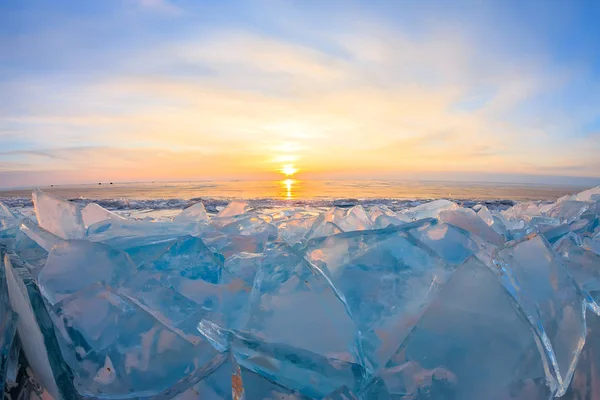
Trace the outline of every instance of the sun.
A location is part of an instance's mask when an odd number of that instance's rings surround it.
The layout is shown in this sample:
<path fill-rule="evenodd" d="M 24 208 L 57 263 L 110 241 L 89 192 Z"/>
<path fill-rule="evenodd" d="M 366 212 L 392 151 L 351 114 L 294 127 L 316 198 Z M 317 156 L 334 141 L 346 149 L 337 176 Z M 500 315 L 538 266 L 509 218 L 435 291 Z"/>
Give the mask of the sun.
<path fill-rule="evenodd" d="M 287 176 L 291 176 L 295 174 L 298 170 L 291 164 L 287 164 L 283 166 L 280 171 L 285 175 Z"/>

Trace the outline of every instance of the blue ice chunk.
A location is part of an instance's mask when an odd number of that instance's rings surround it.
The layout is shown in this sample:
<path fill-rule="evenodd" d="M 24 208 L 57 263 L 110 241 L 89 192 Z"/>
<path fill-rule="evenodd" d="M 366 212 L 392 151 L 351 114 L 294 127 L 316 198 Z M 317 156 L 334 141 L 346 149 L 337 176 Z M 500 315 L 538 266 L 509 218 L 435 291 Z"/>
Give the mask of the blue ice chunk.
<path fill-rule="evenodd" d="M 28 237 L 34 241 L 48 253 L 55 245 L 65 242 L 61 238 L 42 228 L 29 219 L 24 219 L 21 223 L 20 227 L 20 231 L 24 233 Z"/>
<path fill-rule="evenodd" d="M 390 226 L 399 226 L 405 224 L 411 220 L 402 214 L 394 215 L 381 214 L 377 217 L 374 223 L 374 228 L 379 229 L 386 228 Z"/>
<path fill-rule="evenodd" d="M 79 239 L 85 237 L 85 229 L 81 210 L 78 205 L 54 196 L 35 188 L 32 195 L 35 211 L 40 226 L 50 232 L 63 239 Z"/>
<path fill-rule="evenodd" d="M 442 211 L 439 215 L 440 220 L 469 232 L 472 236 L 476 236 L 489 243 L 495 246 L 499 246 L 504 244 L 504 239 L 479 217 L 477 215 L 473 210 L 462 208 L 455 210 L 448 210 Z"/>
<path fill-rule="evenodd" d="M 73 374 L 63 359 L 61 353 L 52 322 L 46 308 L 45 303 L 36 282 L 32 277 L 27 267 L 23 265 L 17 257 L 7 254 L 4 258 L 8 291 L 3 293 L 9 293 L 12 308 L 19 314 L 18 325 L 18 330 L 23 352 L 36 379 L 44 390 L 55 399 L 76 399 L 75 392 L 73 385 Z"/>
<path fill-rule="evenodd" d="M 579 291 L 559 258 L 555 256 L 546 240 L 537 235 L 530 235 L 522 240 L 509 244 L 495 254 L 494 261 L 501 272 L 504 285 L 519 304 L 539 337 L 547 356 L 553 376 L 558 386 L 557 395 L 563 395 L 569 384 L 582 348 L 585 342 L 585 303 Z"/>
<path fill-rule="evenodd" d="M 14 345 L 14 341 L 17 328 L 18 315 L 14 312 L 10 303 L 5 271 L 4 260 L 4 251 L 0 246 L 0 393 L 4 393 L 4 386 L 7 381 L 7 371 L 11 352 Z"/>
<path fill-rule="evenodd" d="M 38 279 L 41 290 L 48 302 L 52 305 L 95 282 L 101 282 L 115 287 L 119 286 L 135 272 L 135 266 L 127 254 L 100 243 L 93 243 L 82 240 L 72 240 L 55 245 L 50 252 L 46 264 L 39 274 Z"/>
<path fill-rule="evenodd" d="M 556 252 L 562 256 L 565 260 L 564 264 L 570 274 L 583 292 L 587 299 L 589 307 L 600 316 L 600 255 L 585 249 L 579 246 L 581 240 L 577 235 L 570 233 L 558 242 L 554 246 Z"/>
<path fill-rule="evenodd" d="M 306 248 L 304 257 L 313 265 L 324 271 L 330 276 L 334 286 L 344 299 L 355 322 L 360 330 L 363 350 L 373 370 L 385 364 L 417 321 L 426 306 L 439 288 L 449 277 L 455 266 L 445 262 L 424 245 L 413 238 L 404 227 L 360 232 L 350 232 L 311 241 Z M 425 226 L 431 223 L 429 220 L 410 224 L 411 227 Z"/>
<path fill-rule="evenodd" d="M 597 398 L 600 393 L 600 316 L 588 311 L 586 315 L 587 327 L 587 339 L 576 368 L 573 377 L 571 384 L 565 395 L 560 399 L 569 400 L 592 400 Z"/>
<path fill-rule="evenodd" d="M 302 395 L 296 390 L 292 390 L 276 383 L 257 373 L 242 366 L 240 369 L 240 381 L 242 385 L 244 397 L 246 399 L 255 399 L 274 400 L 278 399 L 293 400 L 307 400 L 311 399 Z"/>
<path fill-rule="evenodd" d="M 411 235 L 431 249 L 440 257 L 448 263 L 456 266 L 462 263 L 470 256 L 479 252 L 480 248 L 470 235 L 448 224 L 430 219 L 428 219 L 413 227 L 408 226 L 404 227 Z"/>
<path fill-rule="evenodd" d="M 534 332 L 514 300 L 502 285 L 496 274 L 472 256 L 457 269 L 438 295 L 428 306 L 425 312 L 409 335 L 379 374 L 393 398 L 436 399 L 463 399 L 467 400 L 520 398 L 525 399 L 549 399 L 553 392 L 546 384 L 543 356 L 538 349 Z"/>
<path fill-rule="evenodd" d="M 287 261 L 292 263 L 285 266 L 290 270 L 290 275 L 272 274 L 273 268 L 266 263 L 259 270 L 251 296 L 251 300 L 248 322 L 242 330 L 270 343 L 279 343 L 320 354 L 328 358 L 344 360 L 360 365 L 362 361 L 356 326 L 348 314 L 345 305 L 331 285 L 329 279 L 300 257 L 291 255 Z M 304 329 L 307 327 L 315 327 L 315 329 Z"/>
<path fill-rule="evenodd" d="M 314 223 L 317 217 L 306 217 L 304 218 L 285 220 L 277 223 L 278 235 L 277 237 L 291 245 L 292 245 L 300 241 L 304 237 L 306 233 L 311 227 Z"/>
<path fill-rule="evenodd" d="M 224 267 L 230 274 L 243 280 L 247 285 L 252 286 L 258 269 L 262 262 L 264 256 L 261 254 L 241 252 L 227 259 L 224 264 Z"/>
<path fill-rule="evenodd" d="M 221 363 L 216 368 L 216 369 L 202 379 L 196 384 L 182 393 L 172 398 L 175 400 L 232 400 L 232 381 L 236 381 L 236 386 L 239 390 L 243 389 L 241 382 L 237 374 L 238 370 L 237 364 L 231 355 L 227 353 L 223 355 L 219 358 Z M 242 400 L 244 397 L 236 397 L 235 400 Z"/>
<path fill-rule="evenodd" d="M 233 234 L 229 235 L 221 235 L 208 238 L 204 238 L 206 245 L 214 251 L 223 255 L 225 259 L 241 252 L 252 253 L 262 253 L 269 239 L 269 235 L 240 235 Z"/>
<path fill-rule="evenodd" d="M 373 222 L 367 214 L 362 206 L 358 205 L 347 210 L 347 212 L 342 216 L 334 219 L 334 223 L 344 232 L 352 231 L 373 229 Z"/>
<path fill-rule="evenodd" d="M 202 202 L 199 202 L 185 209 L 178 215 L 174 217 L 173 221 L 177 223 L 182 222 L 208 222 L 209 218 L 208 214 Z"/>
<path fill-rule="evenodd" d="M 441 199 L 425 203 L 415 207 L 403 211 L 400 213 L 414 221 L 427 218 L 437 218 L 439 214 L 443 211 L 448 210 L 454 210 L 458 208 L 457 204 L 448 200 Z"/>
<path fill-rule="evenodd" d="M 220 228 L 220 231 L 229 235 L 256 236 L 265 237 L 269 239 L 275 239 L 277 236 L 277 228 L 264 219 L 257 216 L 252 215 L 247 217 L 234 220 L 234 221 Z"/>
<path fill-rule="evenodd" d="M 231 350 L 241 366 L 290 391 L 294 391 L 311 398 L 321 398 L 345 385 L 352 390 L 358 390 L 365 376 L 365 371 L 363 367 L 353 362 L 334 358 L 330 354 L 326 355 L 317 354 L 301 348 L 292 347 L 282 343 L 271 343 L 255 336 L 245 333 L 235 331 L 231 333 Z M 306 329 L 297 334 L 307 333 Z"/>
<path fill-rule="evenodd" d="M 195 346 L 161 323 L 133 302 L 117 293 L 112 289 L 101 284 L 95 284 L 66 298 L 52 307 L 51 313 L 64 358 L 73 370 L 76 388 L 80 395 L 105 399 L 161 396 L 167 398 L 185 391 L 213 370 L 220 354 L 207 345 Z"/>
<path fill-rule="evenodd" d="M 558 203 L 548 211 L 547 215 L 554 218 L 558 218 L 561 222 L 568 223 L 572 222 L 579 218 L 589 207 L 589 205 L 587 202 L 577 201 L 565 201 Z"/>
<path fill-rule="evenodd" d="M 217 214 L 216 218 L 228 218 L 236 216 L 242 214 L 246 213 L 249 207 L 248 203 L 243 201 L 232 201 L 222 210 Z"/>

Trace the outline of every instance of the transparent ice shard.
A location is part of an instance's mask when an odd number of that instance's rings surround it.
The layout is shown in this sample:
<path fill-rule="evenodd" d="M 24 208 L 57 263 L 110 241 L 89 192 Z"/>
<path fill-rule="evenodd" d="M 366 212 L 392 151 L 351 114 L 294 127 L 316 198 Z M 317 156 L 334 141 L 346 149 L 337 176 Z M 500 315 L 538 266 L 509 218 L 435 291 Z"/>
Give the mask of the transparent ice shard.
<path fill-rule="evenodd" d="M 419 224 L 412 226 L 400 227 L 407 230 L 412 236 L 432 250 L 440 257 L 449 264 L 458 265 L 465 261 L 468 257 L 479 252 L 480 248 L 475 241 L 471 238 L 469 234 L 459 230 L 448 224 L 432 219 L 428 219 Z"/>
<path fill-rule="evenodd" d="M 399 226 L 411 221 L 409 218 L 402 214 L 393 215 L 388 215 L 382 214 L 384 215 L 379 215 L 376 219 L 374 223 L 374 228 L 379 229 L 386 228 L 390 226 Z"/>
<path fill-rule="evenodd" d="M 21 222 L 20 230 L 28 237 L 34 241 L 47 252 L 48 252 L 56 245 L 64 242 L 65 241 L 50 232 L 42 228 L 29 219 L 26 219 Z"/>
<path fill-rule="evenodd" d="M 373 223 L 367 214 L 362 206 L 358 205 L 347 210 L 347 212 L 342 217 L 334 219 L 334 221 L 341 230 L 345 232 L 351 231 L 366 230 L 373 228 Z"/>
<path fill-rule="evenodd" d="M 489 226 L 491 226 L 494 222 L 493 217 L 489 210 L 486 206 L 482 206 L 477 212 L 477 215 Z"/>
<path fill-rule="evenodd" d="M 247 285 L 252 286 L 255 277 L 259 267 L 262 263 L 264 256 L 261 254 L 241 252 L 227 259 L 224 264 L 225 269 L 234 276 L 243 280 Z"/>
<path fill-rule="evenodd" d="M 149 397 L 155 396 L 170 397 L 183 392 L 215 368 L 212 362 L 220 355 L 209 346 L 195 346 L 158 321 L 133 302 L 101 284 L 95 284 L 66 298 L 52 307 L 51 313 L 64 358 L 74 372 L 75 385 L 80 395 L 102 399 Z"/>
<path fill-rule="evenodd" d="M 113 220 L 120 221 L 125 219 L 117 214 L 105 209 L 97 204 L 93 203 L 88 203 L 81 211 L 82 217 L 84 225 L 86 228 L 96 223 L 103 221 L 109 220 Z"/>
<path fill-rule="evenodd" d="M 233 397 L 232 392 L 233 388 L 231 383 L 236 382 L 238 390 L 243 389 L 236 374 L 238 371 L 238 367 L 233 358 L 230 354 L 225 354 L 219 357 L 219 364 L 216 369 L 204 377 L 196 384 L 182 393 L 172 398 L 176 400 L 240 400 L 244 397 Z"/>
<path fill-rule="evenodd" d="M 100 282 L 110 286 L 117 287 L 130 277 L 135 272 L 135 266 L 127 254 L 100 243 L 93 243 L 81 240 L 71 240 L 54 246 L 49 253 L 46 264 L 39 274 L 38 279 L 41 290 L 48 302 L 52 305 L 95 282 Z"/>
<path fill-rule="evenodd" d="M 410 209 L 404 210 L 401 214 L 405 215 L 412 220 L 418 220 L 426 218 L 436 218 L 440 212 L 447 210 L 454 210 L 458 208 L 457 204 L 448 200 L 445 200 L 437 200 L 425 203 Z"/>
<path fill-rule="evenodd" d="M 383 215 L 394 216 L 395 214 L 390 208 L 384 205 L 375 205 L 377 206 L 372 206 L 369 210 L 368 214 L 371 221 L 375 221 L 379 216 Z"/>
<path fill-rule="evenodd" d="M 39 190 L 35 189 L 32 194 L 35 211 L 39 224 L 43 228 L 63 239 L 79 239 L 85 237 L 85 229 L 81 209 L 75 204 Z"/>
<path fill-rule="evenodd" d="M 178 215 L 174 217 L 173 222 L 208 222 L 209 218 L 208 214 L 202 202 L 199 202 L 185 209 Z"/>
<path fill-rule="evenodd" d="M 535 202 L 530 201 L 528 202 L 523 202 L 519 203 L 508 209 L 501 212 L 505 217 L 511 219 L 517 219 L 530 220 L 532 217 L 541 215 L 541 211 L 539 205 Z"/>
<path fill-rule="evenodd" d="M 233 217 L 238 215 L 243 214 L 247 211 L 249 206 L 247 202 L 239 201 L 232 201 L 222 210 L 217 214 L 216 218 L 224 218 Z"/>
<path fill-rule="evenodd" d="M 308 217 L 299 219 L 285 220 L 277 224 L 278 234 L 278 238 L 292 245 L 300 241 L 304 237 L 306 233 L 311 227 L 314 223 L 317 217 Z"/>
<path fill-rule="evenodd" d="M 4 386 L 7 381 L 7 371 L 10 357 L 14 344 L 17 327 L 18 315 L 14 312 L 10 302 L 5 272 L 4 260 L 4 253 L 2 248 L 0 248 L 0 393 L 4 393 Z"/>
<path fill-rule="evenodd" d="M 562 223 L 571 223 L 577 219 L 589 208 L 589 204 L 585 202 L 577 201 L 565 201 L 557 204 L 548 211 L 547 215 L 551 217 L 559 219 Z"/>
<path fill-rule="evenodd" d="M 587 339 L 576 368 L 573 377 L 571 384 L 565 395 L 560 399 L 569 400 L 592 400 L 597 398 L 600 393 L 600 316 L 588 311 L 586 315 L 587 327 Z"/>
<path fill-rule="evenodd" d="M 75 399 L 75 391 L 73 387 L 73 377 L 70 370 L 63 360 L 56 337 L 54 333 L 54 328 L 45 306 L 44 301 L 35 281 L 31 276 L 27 268 L 21 264 L 17 258 L 5 255 L 4 262 L 6 269 L 8 292 L 12 307 L 19 316 L 17 327 L 23 351 L 34 374 L 36 379 L 45 390 L 55 399 Z"/>
<path fill-rule="evenodd" d="M 489 243 L 496 246 L 500 246 L 504 243 L 504 239 L 479 217 L 477 215 L 473 210 L 462 208 L 455 210 L 450 210 L 442 211 L 439 215 L 440 220 L 460 228 L 470 233 L 471 235 L 476 236 Z"/>
<path fill-rule="evenodd" d="M 421 243 L 417 241 L 402 228 L 390 228 L 379 230 L 345 233 L 311 241 L 306 248 L 304 257 L 313 265 L 329 275 L 336 290 L 340 293 L 361 333 L 361 340 L 364 353 L 372 369 L 375 370 L 384 365 L 416 322 L 430 299 L 449 277 L 454 267 L 446 263 Z M 411 226 L 421 226 L 420 222 Z"/>
<path fill-rule="evenodd" d="M 551 250 L 549 244 L 539 235 L 530 235 L 522 240 L 510 244 L 498 251 L 494 258 L 494 262 L 501 272 L 504 285 L 519 304 L 533 327 L 543 346 L 558 386 L 557 395 L 563 395 L 568 386 L 585 340 L 585 303 L 574 283 L 564 266 Z"/>
<path fill-rule="evenodd" d="M 321 398 L 345 385 L 354 390 L 359 388 L 365 376 L 364 368 L 354 362 L 337 359 L 280 343 L 271 343 L 247 333 L 231 331 L 231 350 L 241 367 L 245 368 L 259 375 L 266 380 L 310 398 Z"/>
<path fill-rule="evenodd" d="M 277 384 L 261 375 L 250 370 L 244 367 L 240 367 L 240 379 L 243 389 L 245 399 L 253 399 L 276 400 L 282 399 L 289 400 L 307 400 L 310 398 L 301 395 L 298 391 L 289 389 L 283 386 Z"/>
<path fill-rule="evenodd" d="M 600 255 L 585 249 L 579 246 L 580 238 L 574 234 L 570 233 L 554 245 L 555 251 L 566 259 L 564 264 L 570 274 L 586 296 L 589 304 L 593 311 L 600 315 Z"/>
<path fill-rule="evenodd" d="M 314 269 L 300 257 L 292 256 L 287 259 L 293 264 L 285 266 L 292 271 L 289 275 L 272 274 L 273 270 L 268 264 L 260 268 L 251 296 L 251 306 L 249 314 L 249 320 L 243 330 L 268 342 L 284 344 L 327 356 L 361 364 L 357 331 L 354 323 L 348 314 L 344 304 L 339 298 L 327 278 L 319 271 Z M 316 329 L 305 330 L 308 325 Z"/>
<path fill-rule="evenodd" d="M 392 398 L 481 400 L 479 399 L 550 399 L 553 391 L 547 386 L 543 360 L 537 346 L 534 332 L 519 307 L 491 270 L 476 259 L 472 257 L 459 266 L 439 294 L 428 306 L 426 311 L 379 375 L 382 379 Z"/>
<path fill-rule="evenodd" d="M 588 250 L 592 251 L 597 254 L 600 254 L 600 237 L 597 237 L 593 239 L 589 238 L 584 238 L 583 241 L 582 247 Z"/>
<path fill-rule="evenodd" d="M 277 236 L 277 228 L 264 219 L 257 216 L 252 215 L 247 217 L 238 219 L 222 227 L 219 231 L 229 234 L 235 234 L 245 236 L 263 236 L 269 239 L 275 239 Z"/>
<path fill-rule="evenodd" d="M 600 201 L 600 186 L 596 186 L 596 187 L 581 192 L 574 196 L 576 200 L 581 201 L 591 202 L 592 201 Z"/>

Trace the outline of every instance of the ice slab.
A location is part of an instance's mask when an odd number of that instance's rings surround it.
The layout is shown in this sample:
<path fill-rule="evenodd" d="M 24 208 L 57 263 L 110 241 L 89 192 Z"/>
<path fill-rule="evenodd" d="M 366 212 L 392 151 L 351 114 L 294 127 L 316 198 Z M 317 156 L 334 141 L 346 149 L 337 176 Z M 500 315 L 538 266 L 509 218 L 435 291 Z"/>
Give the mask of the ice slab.
<path fill-rule="evenodd" d="M 544 347 L 552 374 L 557 383 L 557 395 L 563 395 L 569 384 L 580 353 L 585 341 L 585 303 L 574 283 L 561 261 L 555 256 L 547 242 L 539 235 L 530 235 L 522 240 L 508 245 L 497 252 L 493 260 L 501 272 L 504 285 L 519 304 L 530 322 Z"/>
<path fill-rule="evenodd" d="M 169 329 L 133 302 L 101 284 L 94 284 L 66 298 L 52 307 L 51 314 L 64 358 L 73 371 L 75 386 L 80 395 L 102 399 L 149 397 L 155 396 L 172 397 L 186 390 L 213 369 L 212 361 L 219 355 L 209 346 L 195 346 Z"/>
<path fill-rule="evenodd" d="M 441 399 L 461 399 L 468 400 L 491 399 L 549 399 L 553 391 L 547 386 L 543 360 L 536 343 L 536 337 L 529 323 L 514 300 L 501 284 L 499 278 L 487 267 L 472 256 L 458 268 L 436 298 L 428 306 L 424 314 L 396 352 L 379 374 L 392 398 Z"/>
<path fill-rule="evenodd" d="M 4 252 L 0 247 L 0 393 L 4 393 L 4 386 L 7 381 L 7 373 L 10 356 L 13 349 L 13 345 L 17 328 L 18 315 L 13 310 L 9 299 L 4 262 Z"/>
<path fill-rule="evenodd" d="M 310 263 L 330 277 L 334 287 L 346 304 L 352 317 L 360 331 L 363 350 L 371 369 L 377 369 L 386 362 L 415 324 L 425 307 L 439 288 L 449 277 L 455 267 L 445 262 L 422 243 L 416 240 L 404 228 L 389 228 L 387 229 L 345 233 L 311 241 L 306 247 L 304 256 Z M 411 226 L 421 227 L 420 223 Z"/>
<path fill-rule="evenodd" d="M 574 373 L 571 385 L 564 396 L 560 399 L 569 400 L 597 399 L 600 394 L 600 316 L 599 316 L 588 311 L 587 316 L 587 340 L 581 354 L 579 362 Z"/>
<path fill-rule="evenodd" d="M 31 276 L 27 268 L 21 264 L 16 257 L 11 257 L 7 254 L 4 258 L 9 296 L 12 307 L 19 316 L 17 328 L 22 345 L 23 351 L 34 374 L 36 379 L 44 390 L 55 399 L 76 399 L 73 384 L 73 378 L 70 370 L 62 358 L 57 339 L 54 333 L 54 328 L 36 282 Z"/>
<path fill-rule="evenodd" d="M 239 201 L 232 201 L 222 210 L 217 214 L 216 218 L 226 218 L 233 217 L 238 215 L 243 214 L 248 210 L 249 206 L 247 202 Z"/>
<path fill-rule="evenodd" d="M 88 203 L 81 211 L 82 217 L 85 228 L 102 221 L 110 220 L 114 220 L 119 221 L 126 219 L 94 203 Z"/>
<path fill-rule="evenodd" d="M 417 220 L 427 218 L 434 218 L 438 216 L 440 212 L 447 210 L 453 210 L 458 208 L 457 204 L 448 200 L 436 200 L 434 201 L 428 202 L 402 212 L 406 216 L 412 220 Z"/>
<path fill-rule="evenodd" d="M 36 216 L 41 227 L 63 239 L 79 239 L 85 237 L 85 229 L 81 209 L 75 204 L 39 190 L 35 189 L 32 195 Z"/>
<path fill-rule="evenodd" d="M 54 246 L 49 253 L 46 264 L 39 274 L 38 279 L 41 290 L 48 302 L 52 305 L 95 282 L 100 282 L 117 288 L 135 272 L 135 266 L 127 254 L 100 243 L 94 243 L 82 240 L 71 240 Z"/>
<path fill-rule="evenodd" d="M 199 202 L 185 209 L 178 215 L 174 217 L 173 222 L 208 222 L 209 218 L 208 214 L 202 202 Z"/>

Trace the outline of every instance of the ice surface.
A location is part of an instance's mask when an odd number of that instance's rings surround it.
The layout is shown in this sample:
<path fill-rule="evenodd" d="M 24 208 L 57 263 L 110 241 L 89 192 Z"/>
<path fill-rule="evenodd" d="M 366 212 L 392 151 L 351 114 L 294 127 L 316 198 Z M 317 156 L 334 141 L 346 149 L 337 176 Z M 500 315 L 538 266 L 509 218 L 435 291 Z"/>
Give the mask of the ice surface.
<path fill-rule="evenodd" d="M 4 254 L 0 249 L 0 393 L 4 392 L 4 385 L 7 380 L 7 372 L 10 356 L 13 346 L 17 325 L 18 315 L 14 312 L 10 303 L 6 278 L 4 262 Z"/>
<path fill-rule="evenodd" d="M 56 197 L 37 189 L 33 191 L 33 201 L 37 218 L 40 226 L 50 232 L 64 239 L 79 239 L 85 237 L 85 228 L 81 210 L 78 205 Z"/>
<path fill-rule="evenodd" d="M 415 202 L 319 202 L 289 207 L 269 201 L 232 201 L 222 210 L 222 202 L 206 204 L 211 216 L 202 202 L 169 214 L 130 213 L 126 219 L 90 202 L 85 208 L 36 190 L 33 194 L 36 215 L 29 218 L 0 204 L 0 251 L 11 251 L 0 267 L 0 374 L 24 376 L 15 360 L 20 348 L 9 343 L 16 329 L 22 341 L 22 359 L 31 372 L 21 392 L 25 398 L 156 399 L 404 399 L 547 399 L 562 395 L 571 400 L 594 399 L 599 396 L 598 331 L 600 301 L 600 191 L 599 187 L 552 202 L 520 202 L 502 212 L 491 203 L 435 201 L 405 209 Z M 43 395 L 33 393 L 38 382 Z"/>

